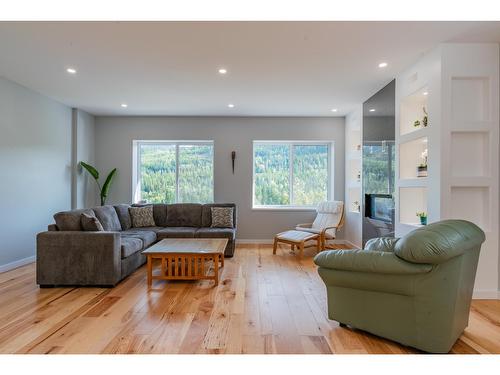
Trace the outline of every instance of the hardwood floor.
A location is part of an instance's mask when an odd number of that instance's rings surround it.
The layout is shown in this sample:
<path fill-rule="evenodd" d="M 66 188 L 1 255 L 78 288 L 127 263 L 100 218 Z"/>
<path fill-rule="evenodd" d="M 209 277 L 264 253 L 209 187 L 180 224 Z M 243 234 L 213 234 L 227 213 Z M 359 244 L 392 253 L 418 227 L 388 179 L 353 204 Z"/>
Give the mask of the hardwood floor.
<path fill-rule="evenodd" d="M 226 259 L 219 286 L 214 288 L 211 281 L 184 282 L 154 281 L 152 290 L 148 291 L 145 266 L 114 288 L 63 288 L 39 289 L 35 282 L 35 268 L 33 264 L 0 274 L 0 353 L 315 353 L 416 353 L 417 351 L 361 331 L 338 327 L 338 322 L 327 320 L 325 288 L 312 262 L 313 249 L 306 249 L 304 259 L 300 261 L 286 246 L 279 246 L 277 255 L 272 256 L 272 245 L 238 245 L 234 258 Z M 472 307 L 469 326 L 453 348 L 452 353 L 500 353 L 500 300 L 475 300 Z"/>

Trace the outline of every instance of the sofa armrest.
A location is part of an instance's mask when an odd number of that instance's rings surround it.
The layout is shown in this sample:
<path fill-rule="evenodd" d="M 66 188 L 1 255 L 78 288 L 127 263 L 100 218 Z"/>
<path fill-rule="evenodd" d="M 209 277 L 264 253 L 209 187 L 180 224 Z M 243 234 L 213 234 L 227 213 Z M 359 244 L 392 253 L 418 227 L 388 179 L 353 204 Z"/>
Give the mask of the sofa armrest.
<path fill-rule="evenodd" d="M 393 252 L 396 244 L 399 239 L 400 238 L 388 237 L 381 237 L 377 238 L 374 238 L 367 241 L 365 245 L 365 250 L 374 251 L 389 252 Z"/>
<path fill-rule="evenodd" d="M 66 285 L 84 285 L 107 286 L 114 285 L 121 280 L 121 241 L 119 232 L 95 232 L 73 231 L 49 231 L 37 234 L 37 283 L 43 286 Z"/>
<path fill-rule="evenodd" d="M 370 273 L 389 274 L 417 274 L 426 273 L 432 270 L 432 266 L 427 264 L 415 264 L 407 262 L 399 258 L 394 254 L 389 252 L 358 250 L 332 250 L 319 253 L 314 259 L 315 264 L 321 267 L 329 269 L 346 271 Z"/>

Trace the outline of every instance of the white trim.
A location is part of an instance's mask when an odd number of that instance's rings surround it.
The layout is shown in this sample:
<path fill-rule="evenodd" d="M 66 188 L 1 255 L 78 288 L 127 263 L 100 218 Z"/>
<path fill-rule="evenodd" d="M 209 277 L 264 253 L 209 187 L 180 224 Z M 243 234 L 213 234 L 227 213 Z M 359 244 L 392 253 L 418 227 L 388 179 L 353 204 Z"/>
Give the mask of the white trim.
<path fill-rule="evenodd" d="M 500 290 L 474 290 L 473 293 L 472 299 L 491 299 L 495 300 L 496 299 L 500 299 Z"/>
<path fill-rule="evenodd" d="M 35 256 L 31 256 L 31 257 L 24 258 L 13 262 L 2 265 L 0 265 L 0 273 L 6 272 L 34 262 L 36 261 L 36 257 Z"/>

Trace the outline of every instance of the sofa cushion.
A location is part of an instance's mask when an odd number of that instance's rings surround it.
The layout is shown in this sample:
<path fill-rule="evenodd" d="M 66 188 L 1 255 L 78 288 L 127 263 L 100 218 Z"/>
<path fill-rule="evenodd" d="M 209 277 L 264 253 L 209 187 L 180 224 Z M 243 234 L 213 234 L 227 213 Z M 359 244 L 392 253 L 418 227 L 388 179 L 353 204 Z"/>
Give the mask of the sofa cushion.
<path fill-rule="evenodd" d="M 120 204 L 114 206 L 116 212 L 120 222 L 122 230 L 126 230 L 131 228 L 132 224 L 130 216 L 128 209 L 131 206 L 128 204 Z"/>
<path fill-rule="evenodd" d="M 187 203 L 183 203 L 181 204 L 174 204 L 168 205 L 167 212 L 167 227 L 201 227 L 201 216 L 202 206 L 201 204 Z"/>
<path fill-rule="evenodd" d="M 157 226 L 164 227 L 168 226 L 167 225 L 167 209 L 168 205 L 166 204 L 153 204 L 153 212 L 154 220 Z"/>
<path fill-rule="evenodd" d="M 156 226 L 152 226 L 150 227 L 146 227 L 134 228 L 130 228 L 133 229 L 135 231 L 151 231 L 155 233 L 157 233 L 165 228 L 163 227 Z"/>
<path fill-rule="evenodd" d="M 122 259 L 127 257 L 143 249 L 143 242 L 141 239 L 132 237 L 122 237 L 121 240 L 121 257 Z"/>
<path fill-rule="evenodd" d="M 133 228 L 147 227 L 156 226 L 153 215 L 153 206 L 151 205 L 141 207 L 130 207 L 129 210 Z"/>
<path fill-rule="evenodd" d="M 195 234 L 196 239 L 197 238 L 225 238 L 229 239 L 234 240 L 235 236 L 235 230 L 232 228 L 204 228 L 202 227 L 197 230 Z"/>
<path fill-rule="evenodd" d="M 93 208 L 95 215 L 101 223 L 105 231 L 121 231 L 122 229 L 118 216 L 114 207 L 109 205 L 101 206 Z"/>
<path fill-rule="evenodd" d="M 233 228 L 233 207 L 211 207 L 212 215 L 212 221 L 211 228 Z"/>
<path fill-rule="evenodd" d="M 83 229 L 81 225 L 81 214 L 84 213 L 94 216 L 94 211 L 91 209 L 78 209 L 75 210 L 59 212 L 53 215 L 56 224 L 59 231 L 82 231 Z"/>
<path fill-rule="evenodd" d="M 82 213 L 81 216 L 81 225 L 83 230 L 86 231 L 104 231 L 102 224 L 99 221 L 94 215 L 90 215 L 86 213 Z"/>
<path fill-rule="evenodd" d="M 160 240 L 166 238 L 194 238 L 197 228 L 189 227 L 166 227 L 168 228 L 164 228 L 157 233 L 158 240 Z"/>
<path fill-rule="evenodd" d="M 204 204 L 202 208 L 202 222 L 201 226 L 204 227 L 211 227 L 212 221 L 212 215 L 211 208 L 214 207 L 232 207 L 233 209 L 233 227 L 236 227 L 236 205 L 233 203 L 212 203 L 210 204 Z"/>
<path fill-rule="evenodd" d="M 138 230 L 133 228 L 122 232 L 120 233 L 122 238 L 131 238 L 129 237 L 141 239 L 143 242 L 143 247 L 144 249 L 148 247 L 155 242 L 156 242 L 157 236 L 155 232 L 151 231 L 142 230 Z"/>

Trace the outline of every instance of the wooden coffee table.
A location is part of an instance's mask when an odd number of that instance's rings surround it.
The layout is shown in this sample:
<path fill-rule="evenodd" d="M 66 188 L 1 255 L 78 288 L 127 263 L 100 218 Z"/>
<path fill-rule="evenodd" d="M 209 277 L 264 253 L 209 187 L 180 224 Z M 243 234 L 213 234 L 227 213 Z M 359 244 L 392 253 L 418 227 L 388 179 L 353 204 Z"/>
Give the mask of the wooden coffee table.
<path fill-rule="evenodd" d="M 164 239 L 144 251 L 143 254 L 147 256 L 147 265 L 148 287 L 151 287 L 153 279 L 168 280 L 197 280 L 206 279 L 215 281 L 215 286 L 218 286 L 219 274 L 219 261 L 224 267 L 224 253 L 228 240 L 226 239 L 197 239 L 189 238 L 173 239 Z M 153 275 L 153 260 L 158 258 L 161 262 L 160 274 Z M 210 273 L 210 264 L 213 263 L 213 274 Z"/>

